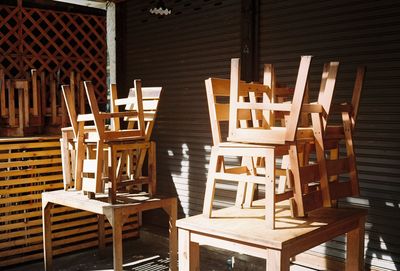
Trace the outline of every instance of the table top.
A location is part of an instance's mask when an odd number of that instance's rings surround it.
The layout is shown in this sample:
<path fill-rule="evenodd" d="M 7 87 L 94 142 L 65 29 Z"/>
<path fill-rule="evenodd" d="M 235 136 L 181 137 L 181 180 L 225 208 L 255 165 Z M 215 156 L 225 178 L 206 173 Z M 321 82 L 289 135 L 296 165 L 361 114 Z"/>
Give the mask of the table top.
<path fill-rule="evenodd" d="M 89 199 L 87 195 L 84 195 L 82 191 L 70 190 L 67 191 L 63 190 L 54 190 L 56 191 L 44 192 L 42 194 L 42 201 L 49 202 L 66 206 L 99 214 L 104 214 L 105 210 L 112 208 L 112 209 L 129 208 L 131 212 L 143 211 L 164 206 L 165 205 L 165 201 L 176 200 L 176 198 L 159 196 L 150 197 L 147 193 L 132 194 L 126 193 L 117 193 L 117 203 L 113 204 L 107 202 L 107 194 L 102 194 L 96 195 L 96 199 Z"/>
<path fill-rule="evenodd" d="M 334 237 L 347 232 L 352 229 L 358 226 L 358 221 L 367 214 L 367 210 L 363 209 L 349 208 L 323 208 L 315 210 L 309 213 L 308 217 L 302 218 L 292 218 L 290 214 L 290 209 L 287 201 L 281 202 L 276 204 L 276 230 L 267 229 L 264 218 L 265 210 L 262 206 L 262 201 L 257 201 L 254 207 L 241 209 L 237 207 L 230 207 L 214 211 L 211 219 L 203 215 L 199 215 L 177 220 L 177 227 L 203 234 L 230 239 L 241 242 L 259 246 L 280 249 L 286 246 L 301 244 L 304 240 L 308 239 L 311 245 L 313 239 L 318 239 L 313 242 L 320 243 L 324 239 L 329 240 Z"/>

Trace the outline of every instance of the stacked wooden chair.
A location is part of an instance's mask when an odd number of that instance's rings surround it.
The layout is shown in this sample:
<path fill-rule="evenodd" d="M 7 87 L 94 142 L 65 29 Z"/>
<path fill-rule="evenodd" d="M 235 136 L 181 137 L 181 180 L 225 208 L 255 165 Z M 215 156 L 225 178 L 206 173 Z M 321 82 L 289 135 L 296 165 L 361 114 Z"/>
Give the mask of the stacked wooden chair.
<path fill-rule="evenodd" d="M 239 80 L 240 68 L 239 59 L 232 59 L 231 68 L 231 80 L 211 78 L 206 80 L 206 86 L 213 140 L 203 211 L 206 216 L 212 216 L 212 210 L 216 184 L 218 180 L 238 182 L 238 190 L 236 201 L 237 207 L 250 207 L 253 199 L 255 184 L 265 184 L 265 216 L 267 227 L 274 228 L 276 202 L 289 199 L 293 216 L 304 216 L 313 209 L 332 206 L 338 197 L 356 195 L 358 184 L 356 178 L 350 178 L 350 182 L 338 182 L 335 176 L 349 170 L 350 176 L 356 176 L 354 154 L 350 130 L 343 127 L 351 123 L 352 116 L 356 116 L 358 102 L 363 72 L 359 70 L 356 81 L 355 92 L 353 96 L 353 107 L 348 105 L 333 106 L 334 109 L 339 108 L 343 113 L 344 125 L 337 127 L 327 125 L 329 116 L 332 110 L 332 100 L 339 63 L 334 61 L 324 66 L 317 103 L 306 103 L 307 78 L 311 60 L 311 56 L 303 56 L 301 60 L 293 97 L 290 102 L 288 97 L 290 93 L 289 89 L 277 88 L 274 82 L 273 68 L 267 64 L 264 73 L 264 84 L 246 83 Z M 348 157 L 334 160 L 339 142 L 345 138 Z M 241 166 L 228 168 L 223 160 L 225 156 L 241 157 Z M 222 141 L 219 124 L 223 121 L 229 121 L 229 131 L 227 142 Z M 218 96 L 230 97 L 229 104 L 218 102 Z M 326 152 L 329 148 L 333 154 L 332 159 L 326 160 Z M 281 158 L 280 168 L 277 168 L 277 157 Z M 311 150 L 315 150 L 315 155 L 310 155 Z M 280 176 L 278 184 L 274 178 Z"/>
<path fill-rule="evenodd" d="M 42 132 L 42 128 L 40 104 L 40 94 L 36 70 L 32 69 L 25 79 L 6 79 L 4 72 L 1 68 L 0 70 L 0 126 L 3 126 L 0 130 L 0 135 L 5 136 L 20 136 L 38 134 Z"/>
<path fill-rule="evenodd" d="M 127 192 L 135 187 L 140 187 L 145 183 L 148 187 L 147 193 L 152 195 L 156 192 L 155 155 L 155 143 L 150 141 L 151 132 L 156 115 L 161 88 L 141 88 L 141 80 L 135 80 L 135 87 L 131 89 L 128 98 L 120 99 L 116 98 L 116 86 L 112 84 L 111 89 L 112 100 L 110 113 L 101 112 L 97 103 L 93 86 L 90 82 L 83 82 L 91 111 L 90 114 L 75 114 L 73 101 L 68 86 L 63 86 L 63 91 L 72 127 L 64 130 L 66 141 L 63 148 L 66 157 L 74 158 L 69 161 L 65 160 L 65 164 L 74 170 L 68 173 L 67 179 L 74 179 L 73 185 L 75 189 L 85 191 L 92 199 L 97 194 L 107 193 L 110 203 L 117 203 L 116 192 Z M 147 176 L 143 176 L 142 168 L 146 157 L 148 162 Z M 124 106 L 124 111 L 120 112 L 119 107 Z M 70 181 L 65 187 L 72 186 Z M 86 125 L 89 121 L 94 125 Z M 111 121 L 111 126 L 107 123 Z"/>
<path fill-rule="evenodd" d="M 340 114 L 341 124 L 329 124 L 329 120 L 323 123 L 324 132 L 324 149 L 327 159 L 326 161 L 327 173 L 329 180 L 329 199 L 335 206 L 338 199 L 345 197 L 355 196 L 359 195 L 359 187 L 358 174 L 356 164 L 356 154 L 354 148 L 353 135 L 355 128 L 361 96 L 364 77 L 366 68 L 360 65 L 357 70 L 351 102 L 345 102 L 332 105 L 331 115 Z M 344 151 L 340 151 L 340 146 L 344 147 Z M 344 178 L 339 178 L 341 174 Z"/>

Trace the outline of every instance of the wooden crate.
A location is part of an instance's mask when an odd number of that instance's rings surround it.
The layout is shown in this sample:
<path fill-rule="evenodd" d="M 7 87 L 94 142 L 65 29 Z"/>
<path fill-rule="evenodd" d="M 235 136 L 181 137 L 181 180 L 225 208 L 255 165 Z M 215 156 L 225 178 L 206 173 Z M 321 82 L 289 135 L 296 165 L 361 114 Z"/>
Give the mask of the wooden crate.
<path fill-rule="evenodd" d="M 0 267 L 6 266 L 43 258 L 41 192 L 63 189 L 60 143 L 58 137 L 37 137 L 31 138 L 0 139 Z M 58 255 L 87 248 L 99 246 L 100 235 L 105 237 L 105 242 L 109 244 L 112 240 L 112 232 L 111 227 L 106 221 L 99 230 L 98 216 L 90 213 L 59 206 L 52 209 L 52 214 L 54 254 Z M 135 215 L 125 227 L 124 232 L 125 238 L 138 236 L 138 222 Z"/>

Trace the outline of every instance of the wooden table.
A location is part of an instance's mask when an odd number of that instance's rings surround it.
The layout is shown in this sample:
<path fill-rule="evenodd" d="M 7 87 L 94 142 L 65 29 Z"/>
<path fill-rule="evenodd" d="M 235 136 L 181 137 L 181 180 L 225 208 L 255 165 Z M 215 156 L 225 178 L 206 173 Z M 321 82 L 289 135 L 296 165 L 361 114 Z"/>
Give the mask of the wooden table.
<path fill-rule="evenodd" d="M 276 211 L 276 230 L 270 230 L 265 225 L 264 216 L 265 212 L 261 204 L 257 202 L 258 208 L 244 209 L 233 207 L 222 209 L 214 212 L 214 219 L 199 215 L 183 219 L 177 221 L 179 245 L 179 271 L 200 270 L 199 255 L 199 245 L 208 245 L 266 259 L 266 270 L 271 271 L 281 270 L 288 271 L 290 264 L 290 258 L 298 254 L 343 234 L 347 234 L 347 251 L 346 270 L 363 270 L 364 262 L 364 229 L 366 210 L 358 209 L 345 209 L 323 208 L 310 212 L 307 218 L 292 218 L 287 202 L 278 203 Z"/>
<path fill-rule="evenodd" d="M 43 230 L 44 255 L 45 269 L 47 271 L 52 270 L 52 241 L 50 209 L 55 204 L 57 204 L 106 216 L 112 227 L 113 237 L 114 271 L 123 271 L 122 234 L 122 229 L 125 222 L 127 222 L 129 215 L 152 209 L 162 208 L 169 216 L 170 264 L 170 270 L 177 270 L 177 235 L 175 223 L 177 216 L 177 201 L 175 197 L 165 198 L 150 198 L 145 195 L 117 194 L 117 204 L 111 204 L 100 199 L 90 199 L 80 191 L 73 191 L 57 190 L 59 191 L 46 192 L 42 193 Z"/>

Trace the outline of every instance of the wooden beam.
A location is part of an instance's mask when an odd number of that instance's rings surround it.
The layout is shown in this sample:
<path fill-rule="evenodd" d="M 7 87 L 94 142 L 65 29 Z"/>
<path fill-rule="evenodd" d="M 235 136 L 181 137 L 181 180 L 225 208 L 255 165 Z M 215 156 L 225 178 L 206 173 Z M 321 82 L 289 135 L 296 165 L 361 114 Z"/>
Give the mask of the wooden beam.
<path fill-rule="evenodd" d="M 100 9 L 106 10 L 107 8 L 107 1 L 105 0 L 55 0 L 55 1 L 67 3 L 77 5 Z"/>

